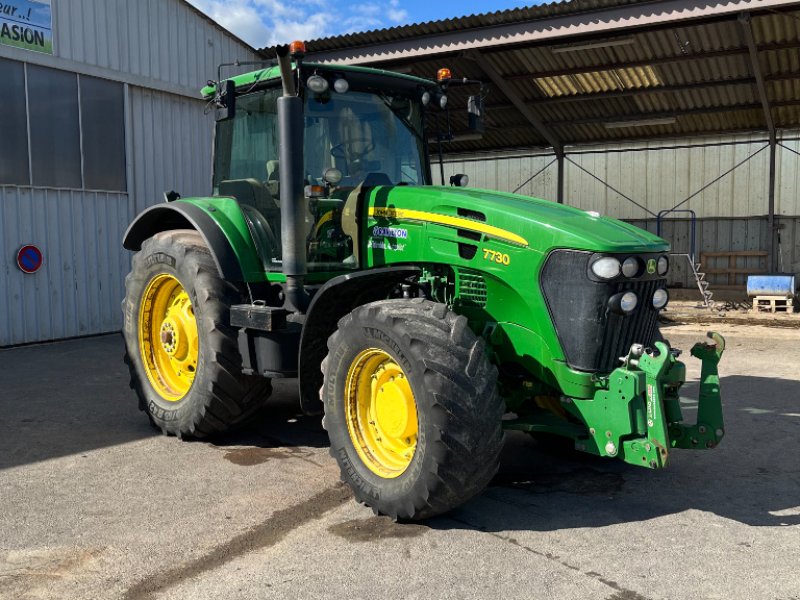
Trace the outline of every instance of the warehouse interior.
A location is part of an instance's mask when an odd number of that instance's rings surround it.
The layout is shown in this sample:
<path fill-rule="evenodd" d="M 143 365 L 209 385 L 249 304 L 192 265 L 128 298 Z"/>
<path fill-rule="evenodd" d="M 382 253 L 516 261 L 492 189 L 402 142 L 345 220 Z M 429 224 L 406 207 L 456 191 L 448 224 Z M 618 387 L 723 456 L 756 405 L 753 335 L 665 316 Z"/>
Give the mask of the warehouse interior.
<path fill-rule="evenodd" d="M 660 234 L 671 242 L 675 253 L 693 255 L 715 289 L 744 290 L 746 274 L 800 271 L 800 202 L 796 193 L 800 150 L 800 5 L 796 2 L 634 2 L 615 0 L 577 0 L 315 40 L 308 43 L 309 61 L 352 63 L 432 78 L 440 67 L 450 68 L 454 77 L 486 81 L 490 90 L 485 99 L 487 127 L 482 136 L 467 129 L 467 96 L 476 93 L 476 86 L 450 88 L 452 138 L 441 143 L 449 174 L 466 172 L 473 186 L 521 193 L 569 204 L 619 218 Z M 690 287 L 696 283 L 690 260 L 678 259 L 671 273 L 671 285 Z M 438 152 L 437 133 L 430 122 L 431 152 Z M 274 56 L 273 47 L 262 49 L 264 57 Z"/>

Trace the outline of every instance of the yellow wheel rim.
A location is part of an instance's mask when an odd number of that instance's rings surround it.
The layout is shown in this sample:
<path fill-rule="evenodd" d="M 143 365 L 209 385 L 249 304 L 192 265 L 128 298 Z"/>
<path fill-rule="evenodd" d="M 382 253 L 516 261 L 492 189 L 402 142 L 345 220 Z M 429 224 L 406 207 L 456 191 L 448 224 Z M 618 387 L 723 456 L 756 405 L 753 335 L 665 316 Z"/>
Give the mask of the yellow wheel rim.
<path fill-rule="evenodd" d="M 351 440 L 360 458 L 371 471 L 384 478 L 394 478 L 400 476 L 409 467 L 415 452 L 418 433 L 418 423 L 415 399 L 407 377 L 403 370 L 391 356 L 383 350 L 372 348 L 363 351 L 354 359 L 348 371 L 345 390 L 345 416 Z"/>
<path fill-rule="evenodd" d="M 177 402 L 187 394 L 194 380 L 197 369 L 199 352 L 198 333 L 193 307 L 186 291 L 174 276 L 167 274 L 159 274 L 150 281 L 143 295 L 139 316 L 139 330 L 140 350 L 146 374 L 152 386 L 165 401 Z"/>

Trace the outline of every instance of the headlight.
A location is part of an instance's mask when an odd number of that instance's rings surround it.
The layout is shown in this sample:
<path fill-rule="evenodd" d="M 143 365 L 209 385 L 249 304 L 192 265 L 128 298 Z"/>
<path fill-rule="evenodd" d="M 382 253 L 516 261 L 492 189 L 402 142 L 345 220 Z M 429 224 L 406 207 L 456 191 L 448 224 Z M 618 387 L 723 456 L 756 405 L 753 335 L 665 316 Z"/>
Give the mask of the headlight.
<path fill-rule="evenodd" d="M 313 75 L 308 78 L 307 82 L 307 87 L 311 90 L 316 93 L 323 93 L 328 90 L 329 85 L 326 79 L 318 75 Z"/>
<path fill-rule="evenodd" d="M 667 290 L 663 288 L 659 288 L 654 292 L 652 302 L 653 306 L 657 311 L 665 307 L 667 303 L 669 298 Z"/>
<path fill-rule="evenodd" d="M 450 177 L 450 185 L 458 187 L 465 187 L 469 184 L 469 179 L 468 175 L 464 174 L 457 174 Z"/>
<path fill-rule="evenodd" d="M 429 104 L 430 100 L 430 92 L 426 91 L 422 93 L 421 100 L 423 105 L 426 106 Z"/>
<path fill-rule="evenodd" d="M 447 105 L 448 99 L 446 95 L 442 95 L 439 99 L 439 102 L 440 108 L 444 110 Z"/>
<path fill-rule="evenodd" d="M 633 311 L 636 307 L 638 303 L 638 298 L 634 292 L 627 292 L 622 295 L 620 302 L 620 307 L 623 312 L 628 313 Z"/>
<path fill-rule="evenodd" d="M 591 269 L 594 275 L 603 279 L 612 279 L 618 276 L 621 269 L 621 265 L 618 259 L 611 257 L 604 257 L 597 260 L 591 265 Z"/>
<path fill-rule="evenodd" d="M 658 259 L 657 266 L 657 270 L 658 274 L 662 276 L 666 274 L 668 270 L 669 266 L 669 261 L 666 256 L 662 256 Z"/>
<path fill-rule="evenodd" d="M 349 88 L 349 84 L 347 80 L 342 78 L 334 80 L 334 90 L 338 93 L 343 94 L 348 92 Z"/>
<path fill-rule="evenodd" d="M 630 278 L 636 277 L 639 273 L 641 269 L 641 265 L 639 259 L 636 257 L 628 257 L 622 264 L 622 272 L 625 277 Z"/>
<path fill-rule="evenodd" d="M 626 315 L 632 312 L 636 307 L 638 303 L 638 297 L 633 291 L 615 293 L 609 300 L 608 305 L 610 310 L 618 314 Z"/>

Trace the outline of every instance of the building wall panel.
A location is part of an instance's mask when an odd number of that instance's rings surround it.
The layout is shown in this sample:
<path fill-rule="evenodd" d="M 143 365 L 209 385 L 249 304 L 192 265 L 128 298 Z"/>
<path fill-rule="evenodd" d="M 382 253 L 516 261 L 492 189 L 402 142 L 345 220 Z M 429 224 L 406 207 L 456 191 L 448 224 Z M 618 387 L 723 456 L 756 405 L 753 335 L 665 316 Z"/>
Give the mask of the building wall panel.
<path fill-rule="evenodd" d="M 796 139 L 800 136 L 800 132 L 793 132 L 794 136 L 784 136 L 791 139 L 783 140 L 778 147 L 776 170 L 777 183 L 776 196 L 776 213 L 782 215 L 800 215 L 800 167 L 800 140 Z"/>
<path fill-rule="evenodd" d="M 766 217 L 751 217 L 747 218 L 704 218 L 697 221 L 696 245 L 697 259 L 704 252 L 764 250 L 767 243 L 768 229 Z M 780 232 L 780 244 L 776 246 L 776 251 L 779 255 L 779 263 L 785 271 L 800 273 L 800 217 L 778 217 L 776 221 Z M 662 223 L 661 235 L 672 244 L 672 253 L 681 254 L 690 252 L 691 227 L 689 219 L 670 219 Z M 669 284 L 692 288 L 695 284 L 687 261 L 683 256 L 673 260 L 669 278 Z M 742 268 L 758 269 L 764 267 L 764 260 L 757 257 L 740 257 L 738 266 Z M 628 221 L 635 225 L 654 233 L 657 229 L 655 219 L 638 219 Z M 708 279 L 712 284 L 712 292 L 715 285 L 726 285 L 728 281 L 726 275 L 709 275 Z M 726 267 L 726 261 L 715 258 L 713 263 L 704 267 Z"/>
<path fill-rule="evenodd" d="M 116 331 L 121 327 L 120 303 L 124 294 L 123 283 L 130 264 L 130 253 L 121 247 L 123 234 L 133 218 L 145 208 L 163 200 L 163 192 L 174 189 L 184 196 L 201 195 L 210 193 L 211 153 L 213 118 L 204 113 L 204 102 L 174 95 L 131 86 L 128 95 L 130 121 L 128 146 L 131 157 L 129 193 L 107 193 L 73 190 L 6 186 L 0 188 L 0 252 L 5 258 L 0 275 L 0 346 Z M 14 262 L 17 251 L 24 243 L 37 243 L 45 254 L 45 267 L 36 275 L 27 275 L 18 270 Z"/>
<path fill-rule="evenodd" d="M 177 191 L 183 196 L 207 195 L 211 191 L 213 116 L 204 114 L 206 105 L 202 102 L 141 88 L 130 87 L 131 119 L 135 125 L 133 129 L 133 211 L 137 214 L 146 207 L 163 200 L 163 192 L 171 190 Z"/>
<path fill-rule="evenodd" d="M 763 133 L 715 138 L 694 138 L 668 141 L 660 140 L 636 144 L 617 144 L 568 150 L 565 166 L 565 197 L 568 204 L 622 219 L 639 219 L 652 217 L 660 211 L 671 208 L 692 196 L 681 208 L 694 210 L 699 217 L 747 217 L 767 214 L 769 159 L 767 144 Z M 470 176 L 474 186 L 510 191 L 553 158 L 552 154 L 509 154 L 502 155 L 482 155 L 478 157 L 453 157 L 447 171 L 453 171 L 457 166 Z M 786 215 L 800 215 L 800 200 L 796 191 L 800 182 L 800 155 L 779 146 L 776 197 L 776 213 Z M 554 165 L 522 189 L 520 193 L 554 200 L 556 196 L 556 170 Z M 787 140 L 796 137 L 798 132 L 787 132 L 785 145 L 800 153 L 800 142 Z M 521 170 L 512 177 L 500 174 L 512 172 L 515 165 Z M 645 208 L 639 207 L 625 199 L 624 194 Z M 669 144 L 692 147 L 668 148 Z M 731 169 L 730 173 L 715 181 L 721 175 Z M 614 192 L 604 182 L 621 193 Z"/>
<path fill-rule="evenodd" d="M 181 0 L 54 0 L 52 6 L 54 33 L 54 55 L 60 58 L 123 73 L 127 73 L 198 91 L 207 80 L 216 77 L 218 64 L 235 60 L 245 61 L 257 59 L 254 52 L 210 21 L 199 16 L 197 12 Z"/>
<path fill-rule="evenodd" d="M 119 243 L 126 227 L 129 213 L 127 195 L 119 193 L 98 193 L 54 189 L 2 186 L 0 190 L 0 249 L 4 258 L 0 273 L 0 346 L 91 334 L 119 330 L 121 292 L 127 261 L 120 249 Z M 39 273 L 28 275 L 18 269 L 14 261 L 18 248 L 25 243 L 36 243 L 44 254 L 44 265 Z"/>

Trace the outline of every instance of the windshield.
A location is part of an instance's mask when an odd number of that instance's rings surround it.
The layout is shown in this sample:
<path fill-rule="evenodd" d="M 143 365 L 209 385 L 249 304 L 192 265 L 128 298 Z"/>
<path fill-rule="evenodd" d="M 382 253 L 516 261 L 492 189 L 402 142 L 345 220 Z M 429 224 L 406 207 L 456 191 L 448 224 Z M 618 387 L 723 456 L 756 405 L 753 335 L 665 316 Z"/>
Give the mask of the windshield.
<path fill-rule="evenodd" d="M 353 90 L 341 93 L 330 90 L 317 95 L 306 89 L 304 117 L 304 184 L 309 195 L 305 203 L 308 269 L 325 271 L 358 268 L 352 237 L 344 232 L 341 215 L 345 204 L 357 186 L 400 185 L 423 185 L 429 182 L 424 152 L 421 103 L 395 91 L 372 88 L 369 92 Z M 219 121 L 216 130 L 213 186 L 215 195 L 235 197 L 241 207 L 266 270 L 281 270 L 280 162 L 278 140 L 277 100 L 281 94 L 280 88 L 269 87 L 237 97 L 235 118 Z M 325 182 L 322 174 L 331 169 L 339 170 L 340 180 Z"/>
<path fill-rule="evenodd" d="M 305 116 L 305 172 L 309 183 L 322 183 L 322 175 L 326 169 L 333 167 L 342 172 L 340 186 L 353 187 L 361 183 L 368 185 L 425 185 L 424 154 L 421 111 L 418 103 L 402 96 L 380 91 L 375 93 L 352 91 L 342 94 L 329 91 L 323 94 L 307 94 Z"/>

